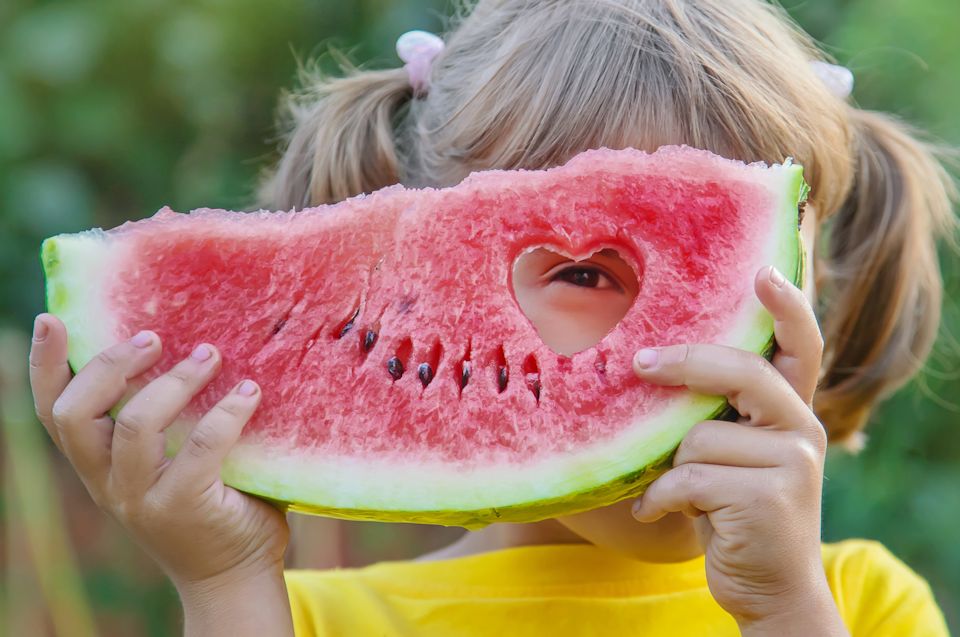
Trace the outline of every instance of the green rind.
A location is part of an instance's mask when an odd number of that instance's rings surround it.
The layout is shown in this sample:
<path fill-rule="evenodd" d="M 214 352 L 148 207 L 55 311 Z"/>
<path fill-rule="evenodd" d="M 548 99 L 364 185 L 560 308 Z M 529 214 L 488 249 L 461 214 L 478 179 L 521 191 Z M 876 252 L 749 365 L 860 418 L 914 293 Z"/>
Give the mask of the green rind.
<path fill-rule="evenodd" d="M 436 524 L 446 526 L 460 526 L 474 531 L 496 522 L 510 522 L 515 523 L 530 522 L 585 511 L 641 494 L 648 485 L 671 466 L 674 452 L 669 452 L 649 466 L 626 475 L 615 481 L 593 489 L 535 503 L 466 511 L 379 511 L 356 509 L 341 509 L 309 506 L 275 499 L 268 496 L 256 494 L 285 510 L 344 519 L 406 523 Z M 578 506 L 569 505 L 576 500 Z"/>
<path fill-rule="evenodd" d="M 310 506 L 274 498 L 264 494 L 255 494 L 284 510 L 344 519 L 407 523 L 437 524 L 447 526 L 460 526 L 468 529 L 475 530 L 496 522 L 523 523 L 586 511 L 642 494 L 646 487 L 671 467 L 676 449 L 661 456 L 649 465 L 626 474 L 616 480 L 598 487 L 535 503 L 464 511 L 391 511 L 350 509 Z M 724 400 L 718 410 L 704 420 L 736 420 L 740 415 Z M 769 349 L 769 357 L 773 351 L 772 345 Z M 576 500 L 577 506 L 570 506 Z"/>
<path fill-rule="evenodd" d="M 56 282 L 60 263 L 57 247 L 57 237 L 51 237 L 42 242 L 40 250 L 40 257 L 45 288 L 45 300 L 46 310 L 55 315 L 61 313 L 66 305 L 64 292 L 60 290 Z"/>
<path fill-rule="evenodd" d="M 55 316 L 62 317 L 69 315 L 71 308 L 75 304 L 71 302 L 70 288 L 62 284 L 63 276 L 60 269 L 61 262 L 58 244 L 58 238 L 63 235 L 58 235 L 44 240 L 41 244 L 40 257 L 45 288 L 45 298 L 46 310 Z M 84 337 L 84 333 L 74 331 L 68 339 L 68 364 L 73 372 L 77 373 L 85 364 L 95 356 L 98 351 L 97 346 L 87 341 Z M 128 397 L 125 397 L 107 412 L 112 418 L 116 417 Z"/>
<path fill-rule="evenodd" d="M 65 274 L 62 270 L 59 240 L 64 234 L 45 239 L 41 245 L 40 255 L 45 285 L 45 299 L 47 311 L 67 323 L 74 308 L 79 305 L 70 293 L 70 287 L 64 284 Z M 72 329 L 68 343 L 68 363 L 75 373 L 98 353 L 99 349 L 85 337 L 86 333 L 82 330 Z"/>

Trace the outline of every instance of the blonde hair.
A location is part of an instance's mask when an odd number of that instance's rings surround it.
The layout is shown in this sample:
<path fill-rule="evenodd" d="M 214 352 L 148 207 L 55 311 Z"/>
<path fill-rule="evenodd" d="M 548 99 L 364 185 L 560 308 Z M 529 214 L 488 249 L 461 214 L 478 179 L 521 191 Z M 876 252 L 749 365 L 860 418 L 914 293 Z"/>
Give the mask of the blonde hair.
<path fill-rule="evenodd" d="M 902 385 L 917 371 L 931 349 L 939 324 L 942 285 L 936 254 L 936 238 L 953 230 L 952 202 L 957 192 L 931 144 L 920 140 L 915 130 L 888 115 L 861 110 L 831 94 L 809 65 L 825 56 L 779 7 L 757 0 L 481 0 L 456 20 L 441 55 L 434 61 L 429 94 L 415 99 L 404 69 L 365 71 L 347 68 L 345 77 L 329 78 L 307 69 L 302 91 L 284 96 L 283 113 L 287 127 L 285 153 L 261 183 L 258 205 L 270 209 L 302 208 L 332 202 L 399 182 L 415 186 L 450 186 L 474 170 L 550 167 L 592 147 L 652 149 L 665 144 L 685 144 L 746 161 L 781 162 L 791 156 L 804 166 L 818 220 L 826 223 L 814 265 L 826 351 L 815 407 L 833 442 L 855 440 L 876 401 Z"/>

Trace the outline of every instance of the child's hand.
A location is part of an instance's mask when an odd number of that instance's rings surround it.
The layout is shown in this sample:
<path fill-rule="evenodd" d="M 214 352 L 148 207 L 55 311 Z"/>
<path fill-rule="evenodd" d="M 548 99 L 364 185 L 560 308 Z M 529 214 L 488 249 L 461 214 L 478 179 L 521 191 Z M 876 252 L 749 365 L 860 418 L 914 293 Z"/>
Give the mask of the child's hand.
<path fill-rule="evenodd" d="M 757 355 L 729 347 L 709 345 L 680 345 L 638 352 L 635 362 L 636 373 L 644 379 L 664 385 L 684 385 L 701 394 L 724 395 L 742 416 L 738 423 L 711 421 L 699 423 L 686 435 L 675 456 L 674 467 L 654 482 L 634 506 L 634 517 L 641 522 L 652 522 L 671 512 L 681 512 L 693 517 L 706 554 L 706 573 L 710 589 L 717 602 L 736 618 L 745 634 L 794 633 L 781 627 L 803 628 L 805 634 L 829 634 L 811 629 L 813 618 L 832 618 L 831 630 L 844 631 L 828 589 L 822 565 L 820 539 L 821 490 L 827 435 L 810 407 L 818 377 L 824 344 L 812 309 L 800 290 L 783 279 L 773 268 L 763 268 L 755 281 L 756 294 L 775 319 L 775 337 L 779 347 L 771 363 Z"/>
<path fill-rule="evenodd" d="M 241 383 L 199 421 L 174 459 L 164 457 L 164 431 L 190 401 L 220 370 L 218 350 L 206 344 L 134 395 L 118 413 L 116 423 L 106 414 L 124 395 L 128 380 L 153 367 L 162 353 L 158 336 L 146 331 L 97 355 L 73 378 L 67 362 L 67 334 L 62 322 L 50 315 L 38 316 L 30 356 L 30 374 L 37 415 L 53 440 L 74 467 L 97 505 L 117 519 L 163 568 L 182 594 L 214 585 L 221 588 L 237 578 L 251 578 L 281 568 L 289 531 L 283 513 L 268 503 L 225 486 L 219 477 L 220 465 L 259 403 L 260 392 L 253 382 Z"/>

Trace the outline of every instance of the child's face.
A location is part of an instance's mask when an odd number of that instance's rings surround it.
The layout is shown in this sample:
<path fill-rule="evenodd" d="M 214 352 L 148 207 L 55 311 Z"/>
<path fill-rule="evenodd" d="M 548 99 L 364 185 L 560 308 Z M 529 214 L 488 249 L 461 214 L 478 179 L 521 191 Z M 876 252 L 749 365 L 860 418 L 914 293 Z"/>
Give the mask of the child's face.
<path fill-rule="evenodd" d="M 514 272 L 514 286 L 518 301 L 537 329 L 545 343 L 558 352 L 567 354 L 583 350 L 597 343 L 623 317 L 637 293 L 636 279 L 630 267 L 613 253 L 599 253 L 584 261 L 577 262 L 544 250 L 530 253 L 528 259 L 519 260 Z M 670 514 L 655 523 L 645 524 L 632 519 L 631 509 L 633 498 L 604 507 L 554 519 L 574 534 L 594 544 L 641 560 L 659 562 L 691 559 L 702 553 L 692 519 L 678 513 Z M 816 223 L 815 211 L 809 206 L 800 228 L 808 263 L 813 263 Z M 814 296 L 812 267 L 808 272 L 803 288 L 811 304 Z"/>

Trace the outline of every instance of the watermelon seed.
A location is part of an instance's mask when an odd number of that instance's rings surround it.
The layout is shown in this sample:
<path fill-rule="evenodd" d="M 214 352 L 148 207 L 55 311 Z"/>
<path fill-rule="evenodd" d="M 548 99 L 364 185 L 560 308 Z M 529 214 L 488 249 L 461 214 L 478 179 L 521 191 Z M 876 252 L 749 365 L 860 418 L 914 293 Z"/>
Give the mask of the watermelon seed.
<path fill-rule="evenodd" d="M 386 365 L 388 371 L 395 381 L 401 378 L 410 360 L 413 348 L 412 340 L 408 337 L 402 340 L 398 345 L 394 356 L 387 361 Z"/>
<path fill-rule="evenodd" d="M 472 344 L 469 337 L 464 354 L 454 367 L 454 377 L 459 387 L 459 395 L 461 396 L 464 389 L 467 385 L 469 381 L 471 373 L 471 352 Z"/>
<path fill-rule="evenodd" d="M 394 356 L 387 361 L 386 366 L 388 371 L 394 380 L 398 380 L 402 377 L 404 370 L 403 364 L 398 357 Z"/>
<path fill-rule="evenodd" d="M 506 390 L 508 379 L 508 371 L 504 349 L 501 344 L 496 353 L 497 375 L 497 379 L 499 394 Z"/>
<path fill-rule="evenodd" d="M 424 388 L 427 387 L 432 380 L 434 376 L 434 372 L 430 364 L 426 363 L 421 363 L 418 368 L 418 376 Z"/>
<path fill-rule="evenodd" d="M 435 370 L 439 369 L 442 356 L 443 356 L 443 347 L 438 338 L 436 339 L 425 360 L 423 360 L 418 368 L 418 374 L 423 385 L 425 387 L 431 382 L 435 375 Z M 426 380 L 424 374 L 427 374 Z"/>
<path fill-rule="evenodd" d="M 498 367 L 498 377 L 497 375 L 499 393 L 501 393 L 506 390 L 508 379 L 508 369 L 504 366 Z"/>
<path fill-rule="evenodd" d="M 279 333 L 287 323 L 293 312 L 299 303 L 303 295 L 294 298 L 293 302 L 285 312 L 273 325 L 270 336 L 267 338 L 267 342 Z"/>
<path fill-rule="evenodd" d="M 344 337 L 354 326 L 354 322 L 358 315 L 360 310 L 359 305 L 351 317 L 343 325 L 340 329 L 337 338 L 339 339 Z"/>
<path fill-rule="evenodd" d="M 528 389 L 533 393 L 538 405 L 539 403 L 541 390 L 540 375 L 540 371 L 538 363 L 535 356 L 531 353 L 525 359 L 522 368 Z"/>
<path fill-rule="evenodd" d="M 378 335 L 375 331 L 368 329 L 364 335 L 362 343 L 362 348 L 365 353 L 370 351 L 373 347 L 377 341 Z"/>

